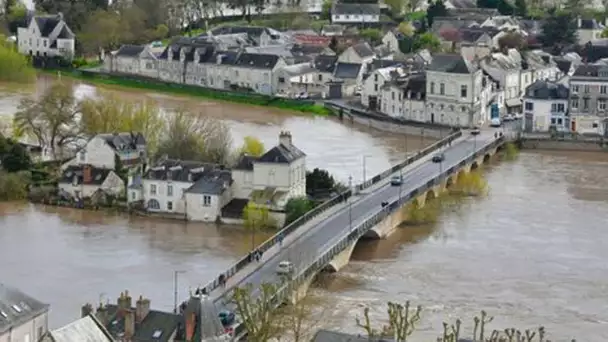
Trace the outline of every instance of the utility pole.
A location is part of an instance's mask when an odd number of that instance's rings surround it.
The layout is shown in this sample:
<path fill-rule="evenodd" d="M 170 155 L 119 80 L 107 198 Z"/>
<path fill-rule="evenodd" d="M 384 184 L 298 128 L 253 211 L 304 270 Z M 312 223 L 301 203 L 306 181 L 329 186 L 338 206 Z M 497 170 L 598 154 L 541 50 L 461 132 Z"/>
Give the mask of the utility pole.
<path fill-rule="evenodd" d="M 174 273 L 174 313 L 177 313 L 178 291 L 178 275 L 186 272 L 187 271 L 179 270 L 175 270 Z"/>
<path fill-rule="evenodd" d="M 366 159 L 368 156 L 369 155 L 364 155 L 363 158 L 362 168 L 363 178 L 363 183 L 367 182 L 366 181 Z"/>
<path fill-rule="evenodd" d="M 403 180 L 402 169 L 400 169 L 399 172 L 400 177 L 399 190 L 399 205 L 401 205 L 402 193 L 402 186 Z"/>
<path fill-rule="evenodd" d="M 349 231 L 352 231 L 352 196 L 348 199 L 349 203 Z M 349 178 L 349 188 L 352 192 L 352 175 L 350 175 Z"/>

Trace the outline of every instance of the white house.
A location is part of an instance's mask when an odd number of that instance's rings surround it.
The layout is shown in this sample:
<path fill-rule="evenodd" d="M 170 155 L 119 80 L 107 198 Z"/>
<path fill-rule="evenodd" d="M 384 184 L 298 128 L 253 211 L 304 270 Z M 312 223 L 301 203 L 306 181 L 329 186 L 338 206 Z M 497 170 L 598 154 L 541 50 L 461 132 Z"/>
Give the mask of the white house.
<path fill-rule="evenodd" d="M 341 82 L 342 91 L 341 91 L 343 96 L 353 96 L 360 87 L 362 83 L 363 74 L 365 69 L 363 64 L 355 63 L 337 62 L 333 75 L 333 81 Z"/>
<path fill-rule="evenodd" d="M 403 75 L 395 77 L 381 88 L 380 103 L 381 101 L 381 112 L 382 112 L 392 117 L 415 121 L 426 122 L 425 111 L 425 102 L 426 80 L 424 72 L 418 72 L 407 75 Z"/>
<path fill-rule="evenodd" d="M 286 65 L 285 61 L 277 55 L 267 54 L 241 53 L 232 68 L 233 74 L 231 78 L 233 80 L 232 84 L 237 84 L 242 87 L 254 90 L 257 93 L 268 95 L 274 94 L 276 90 L 276 83 L 279 79 L 274 75 L 277 71 Z"/>
<path fill-rule="evenodd" d="M 61 56 L 67 59 L 71 60 L 75 53 L 75 36 L 63 19 L 62 14 L 51 16 L 34 16 L 29 22 L 28 27 L 22 28 L 18 28 L 17 38 L 18 42 L 18 49 L 21 54 L 33 56 L 50 57 Z"/>
<path fill-rule="evenodd" d="M 112 72 L 139 75 L 158 79 L 159 75 L 158 60 L 155 54 L 153 53 L 148 45 L 123 45 L 120 49 L 110 54 L 104 61 L 103 67 L 105 71 Z"/>
<path fill-rule="evenodd" d="M 306 92 L 307 93 L 319 93 L 323 91 L 325 86 L 323 82 L 318 80 L 318 72 L 313 63 L 309 62 L 307 63 L 302 63 L 286 66 L 280 69 L 276 72 L 277 82 L 277 94 L 281 94 L 290 97 Z"/>
<path fill-rule="evenodd" d="M 494 93 L 501 93 L 495 102 L 501 111 L 508 112 L 521 112 L 520 74 L 522 70 L 522 58 L 518 51 L 514 49 L 510 49 L 507 54 L 499 53 L 494 53 L 486 57 L 480 61 L 480 66 L 490 77 L 495 83 Z"/>
<path fill-rule="evenodd" d="M 62 165 L 62 170 L 70 166 L 89 165 L 98 168 L 115 170 L 118 157 L 123 167 L 130 168 L 135 168 L 141 165 L 147 159 L 146 150 L 146 141 L 141 133 L 129 132 L 123 132 L 121 133 L 113 133 L 99 134 L 88 141 L 85 147 L 80 150 L 74 158 Z"/>
<path fill-rule="evenodd" d="M 135 177 L 129 185 L 129 193 L 128 198 L 129 204 L 142 199 L 146 211 L 182 215 L 189 220 L 198 221 L 216 221 L 221 214 L 221 209 L 232 199 L 232 180 L 230 172 L 219 165 L 192 161 L 185 161 L 166 159 L 146 171 L 142 178 L 140 187 L 135 187 Z"/>
<path fill-rule="evenodd" d="M 114 196 L 124 195 L 125 185 L 123 181 L 113 170 L 105 168 L 100 168 L 89 165 L 70 165 L 62 171 L 62 176 L 58 183 L 58 187 L 62 193 L 68 195 L 72 198 L 77 199 L 91 198 L 98 190 L 102 190 L 106 194 L 110 194 Z"/>
<path fill-rule="evenodd" d="M 378 3 L 341 3 L 335 2 L 331 11 L 331 22 L 334 24 L 365 24 L 378 23 L 380 20 L 380 7 Z"/>
<path fill-rule="evenodd" d="M 601 35 L 605 27 L 602 23 L 597 22 L 597 20 L 593 19 L 587 19 L 577 18 L 577 44 L 583 45 L 591 41 L 596 40 L 601 38 Z"/>
<path fill-rule="evenodd" d="M 466 59 L 460 54 L 436 54 L 427 70 L 426 92 L 427 106 L 427 118 L 429 122 L 438 123 L 462 127 L 473 126 L 483 121 L 481 94 L 484 89 L 482 71 L 473 62 Z"/>
<path fill-rule="evenodd" d="M 559 131 L 568 131 L 570 126 L 568 113 L 569 90 L 565 85 L 551 81 L 542 80 L 538 80 L 527 88 L 524 95 L 524 116 L 523 127 L 526 132 L 539 131 L 546 132 L 552 129 Z"/>
<path fill-rule="evenodd" d="M 4 342 L 15 341 L 37 341 L 48 331 L 48 317 L 49 305 L 44 304 L 13 287 L 0 283 L 0 341 Z"/>
<path fill-rule="evenodd" d="M 382 108 L 382 106 L 379 100 L 379 96 L 382 88 L 386 82 L 391 81 L 395 76 L 404 75 L 405 71 L 401 65 L 395 65 L 388 67 L 376 69 L 363 80 L 361 91 L 361 104 L 367 108 L 374 110 L 378 110 Z"/>
<path fill-rule="evenodd" d="M 91 342 L 113 342 L 115 341 L 111 334 L 107 330 L 100 321 L 96 318 L 94 314 L 88 314 L 86 316 L 57 329 L 50 331 L 49 330 L 39 342 L 70 342 L 74 341 Z"/>
<path fill-rule="evenodd" d="M 375 55 L 374 51 L 368 43 L 362 42 L 349 47 L 341 54 L 339 55 L 338 62 L 364 64 L 370 62 L 374 59 Z"/>

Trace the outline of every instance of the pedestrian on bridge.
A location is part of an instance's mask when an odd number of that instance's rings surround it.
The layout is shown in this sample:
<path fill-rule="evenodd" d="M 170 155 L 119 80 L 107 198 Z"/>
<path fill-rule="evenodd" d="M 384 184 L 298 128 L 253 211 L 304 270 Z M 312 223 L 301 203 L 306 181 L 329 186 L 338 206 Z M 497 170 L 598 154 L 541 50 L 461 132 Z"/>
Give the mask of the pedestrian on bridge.
<path fill-rule="evenodd" d="M 280 233 L 278 237 L 279 246 L 282 248 L 283 247 L 283 243 L 284 237 L 283 233 Z"/>
<path fill-rule="evenodd" d="M 220 274 L 218 281 L 220 285 L 224 288 L 226 287 L 226 278 L 224 274 Z"/>

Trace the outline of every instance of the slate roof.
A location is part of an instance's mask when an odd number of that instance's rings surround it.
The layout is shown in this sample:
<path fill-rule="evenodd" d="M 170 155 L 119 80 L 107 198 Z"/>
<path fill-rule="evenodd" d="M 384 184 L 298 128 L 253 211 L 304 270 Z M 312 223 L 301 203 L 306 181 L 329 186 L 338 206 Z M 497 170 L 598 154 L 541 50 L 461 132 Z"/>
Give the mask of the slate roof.
<path fill-rule="evenodd" d="M 171 159 L 163 159 L 154 166 L 149 168 L 143 176 L 144 179 L 155 180 L 171 180 L 183 182 L 194 182 L 204 174 L 211 172 L 216 169 L 220 168 L 220 166 L 215 164 L 196 161 L 186 161 Z M 192 173 L 192 180 L 190 181 L 189 174 Z"/>
<path fill-rule="evenodd" d="M 338 62 L 335 69 L 334 76 L 341 79 L 356 79 L 361 71 L 362 64 L 356 63 L 352 63 Z"/>
<path fill-rule="evenodd" d="M 372 72 L 378 69 L 390 67 L 402 64 L 403 64 L 403 62 L 398 60 L 375 59 L 368 63 L 367 71 L 371 73 Z"/>
<path fill-rule="evenodd" d="M 176 314 L 154 310 L 150 310 L 141 323 L 135 323 L 135 333 L 133 337 L 133 341 L 144 342 L 150 341 L 161 342 L 165 342 L 169 341 L 171 336 L 178 326 L 181 320 L 180 316 Z M 115 339 L 124 333 L 124 317 L 120 313 L 117 305 L 109 304 L 105 306 L 108 322 L 106 328 Z M 153 337 L 156 331 L 161 331 L 161 335 L 157 338 Z M 130 309 L 135 312 L 136 307 Z"/>
<path fill-rule="evenodd" d="M 112 149 L 116 151 L 123 150 L 136 150 L 138 146 L 142 146 L 146 145 L 146 141 L 144 136 L 140 133 L 136 132 L 123 132 L 119 133 L 114 133 L 98 134 L 96 137 L 103 139 Z"/>
<path fill-rule="evenodd" d="M 145 48 L 145 46 L 141 45 L 132 45 L 128 44 L 120 47 L 117 51 L 115 55 L 118 56 L 133 57 L 137 57 Z"/>
<path fill-rule="evenodd" d="M 474 29 L 462 29 L 459 31 L 460 35 L 460 40 L 464 42 L 474 43 L 478 41 L 485 34 L 487 33 L 482 30 Z"/>
<path fill-rule="evenodd" d="M 231 171 L 223 169 L 225 170 L 215 170 L 215 172 L 211 172 L 200 177 L 190 188 L 186 190 L 187 193 L 206 194 L 218 195 L 224 192 L 227 188 L 232 182 Z"/>
<path fill-rule="evenodd" d="M 333 7 L 332 14 L 341 15 L 380 15 L 380 6 L 376 3 L 335 3 Z"/>
<path fill-rule="evenodd" d="M 279 32 L 273 30 L 266 27 L 254 26 L 221 26 L 216 28 L 215 28 L 210 31 L 211 35 L 217 36 L 220 35 L 232 34 L 245 33 L 252 37 L 258 38 L 265 32 L 270 35 L 273 35 Z"/>
<path fill-rule="evenodd" d="M 314 62 L 314 68 L 321 72 L 326 72 L 333 73 L 336 67 L 338 56 L 319 55 L 315 57 Z"/>
<path fill-rule="evenodd" d="M 275 163 L 288 164 L 300 158 L 305 157 L 305 153 L 300 150 L 292 144 L 290 145 L 278 144 L 256 160 L 256 162 L 271 163 Z"/>
<path fill-rule="evenodd" d="M 566 74 L 569 72 L 571 67 L 573 63 L 574 62 L 563 58 L 554 58 L 554 60 L 557 66 L 560 71 Z"/>
<path fill-rule="evenodd" d="M 569 89 L 565 85 L 558 83 L 542 80 L 538 80 L 526 88 L 525 93 L 526 98 L 538 99 L 547 100 L 564 99 L 568 99 L 569 93 Z"/>
<path fill-rule="evenodd" d="M 239 157 L 239 158 L 236 164 L 232 169 L 239 170 L 253 171 L 253 165 L 254 161 L 258 158 L 248 155 L 244 154 Z"/>
<path fill-rule="evenodd" d="M 471 63 L 463 58 L 463 56 L 459 54 L 437 54 L 433 56 L 433 60 L 428 67 L 428 71 L 433 71 L 450 73 L 467 74 L 475 72 L 477 70 L 475 66 Z"/>
<path fill-rule="evenodd" d="M 48 332 L 48 334 L 51 338 L 53 342 L 115 342 L 111 335 L 101 323 L 96 319 L 94 315 L 91 314 L 68 324 L 58 329 Z"/>
<path fill-rule="evenodd" d="M 64 25 L 61 30 L 59 34 L 57 36 L 58 39 L 74 39 L 75 37 L 74 33 L 71 30 L 67 25 Z"/>
<path fill-rule="evenodd" d="M 316 55 L 320 54 L 325 51 L 328 47 L 322 45 L 306 44 L 294 44 L 290 50 L 292 54 L 311 55 Z"/>
<path fill-rule="evenodd" d="M 41 37 L 48 37 L 60 22 L 62 21 L 61 16 L 57 15 L 51 16 L 36 16 L 32 19 L 35 20 L 38 27 L 41 33 Z"/>
<path fill-rule="evenodd" d="M 31 320 L 35 317 L 49 310 L 49 305 L 41 302 L 10 286 L 0 283 L 0 335 L 12 328 L 19 326 Z"/>
<path fill-rule="evenodd" d="M 575 71 L 573 75 L 575 77 L 600 77 L 600 71 L 604 72 L 608 72 L 608 67 L 602 65 L 594 64 L 583 64 L 579 66 L 578 66 Z"/>
<path fill-rule="evenodd" d="M 352 46 L 353 50 L 361 57 L 364 58 L 372 56 L 376 55 L 375 54 L 373 50 L 369 44 L 365 42 L 363 42 Z"/>
<path fill-rule="evenodd" d="M 58 183 L 66 184 L 87 185 L 102 185 L 112 170 L 108 169 L 97 168 L 89 165 L 85 166 L 79 165 L 70 165 L 63 171 L 60 179 Z M 91 172 L 91 176 L 90 180 L 86 181 L 84 179 L 84 171 L 86 167 L 89 167 Z"/>
<path fill-rule="evenodd" d="M 280 57 L 277 55 L 267 54 L 241 53 L 237 59 L 234 65 L 241 67 L 246 67 L 260 69 L 273 69 L 279 61 Z"/>

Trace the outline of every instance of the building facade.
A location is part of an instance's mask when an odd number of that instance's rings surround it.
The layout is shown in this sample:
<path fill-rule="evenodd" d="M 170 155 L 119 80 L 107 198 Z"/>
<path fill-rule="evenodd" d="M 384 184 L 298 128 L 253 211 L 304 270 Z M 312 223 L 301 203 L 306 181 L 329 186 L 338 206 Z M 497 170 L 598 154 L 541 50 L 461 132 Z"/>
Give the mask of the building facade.
<path fill-rule="evenodd" d="M 53 57 L 60 56 L 70 60 L 74 57 L 75 51 L 75 36 L 63 19 L 63 15 L 59 14 L 50 16 L 34 16 L 29 22 L 28 27 L 22 27 L 18 28 L 17 38 L 18 42 L 18 49 L 21 54 L 42 57 Z"/>
<path fill-rule="evenodd" d="M 524 131 L 529 132 L 538 131 L 543 132 L 547 132 L 552 130 L 560 132 L 569 131 L 570 123 L 570 119 L 568 111 L 568 103 L 569 91 L 567 87 L 562 84 L 552 81 L 538 80 L 527 88 L 523 98 L 524 106 L 524 116 L 523 127 Z"/>
<path fill-rule="evenodd" d="M 0 342 L 13 342 L 17 341 L 28 342 L 34 342 L 39 341 L 48 330 L 48 317 L 49 305 L 43 303 L 10 286 L 0 283 Z"/>
<path fill-rule="evenodd" d="M 578 67 L 570 79 L 569 109 L 570 117 L 570 131 L 583 134 L 593 134 L 606 135 L 608 123 L 608 66 L 588 64 L 585 64 Z"/>

